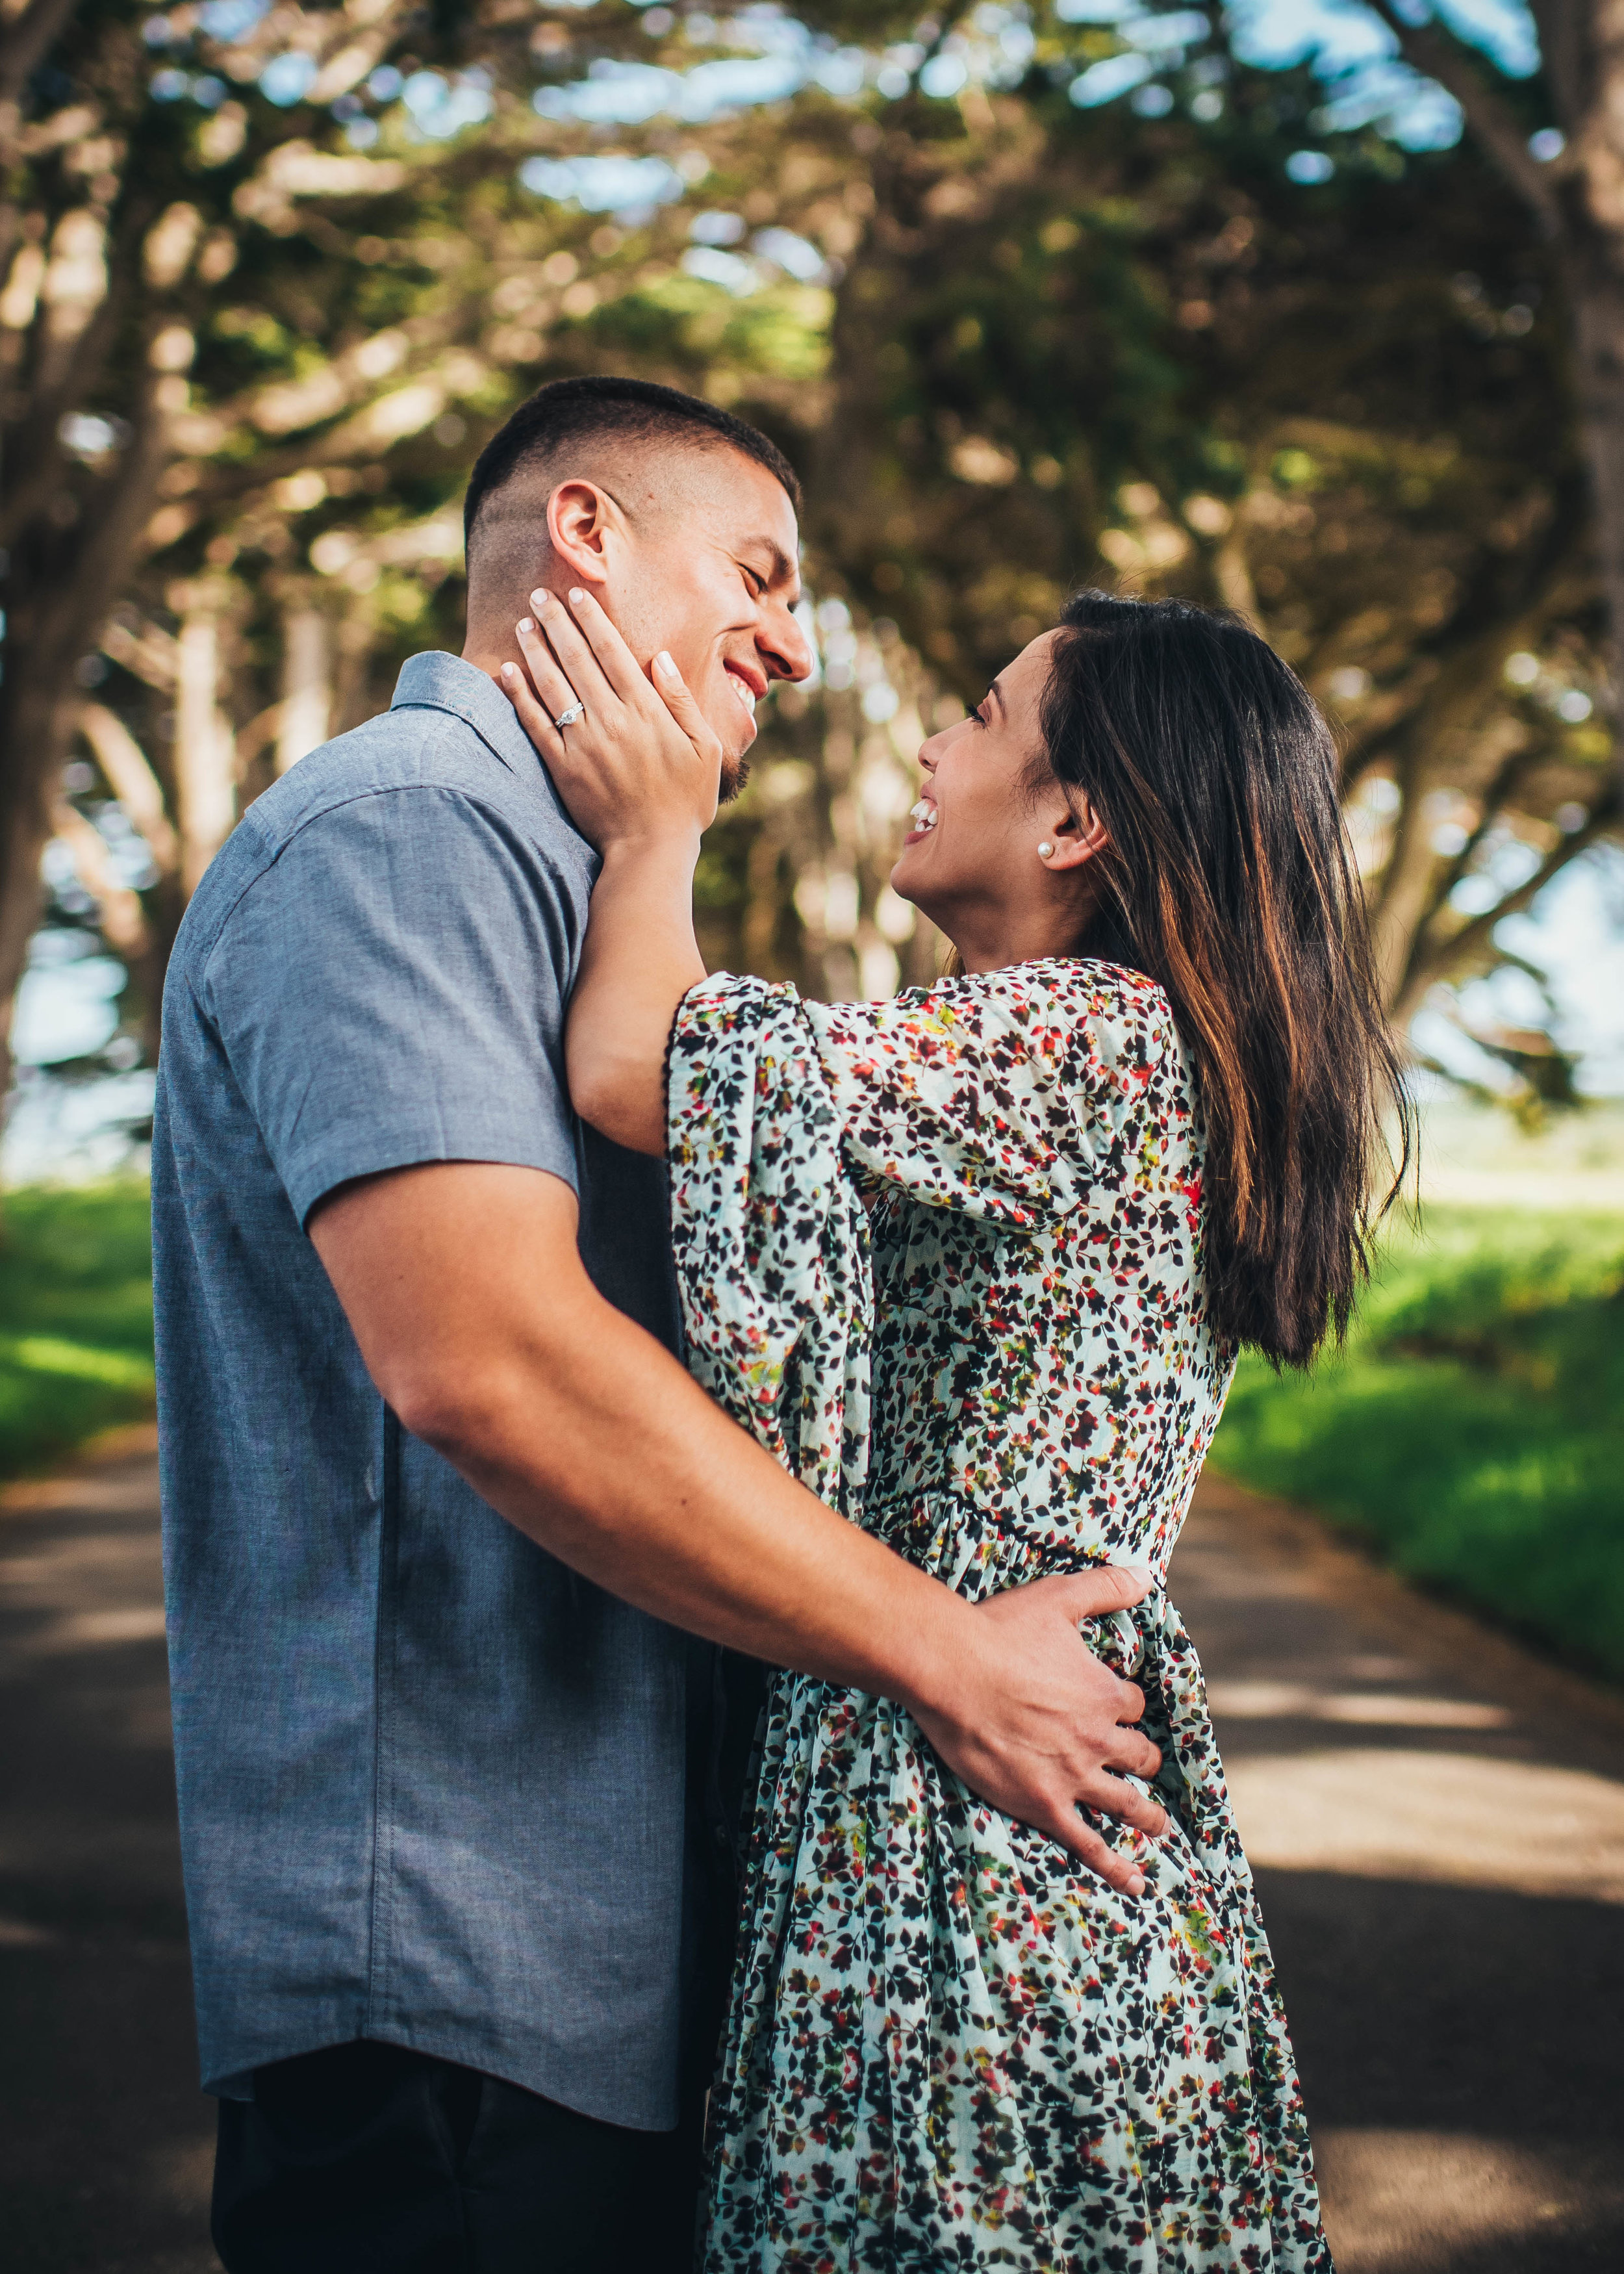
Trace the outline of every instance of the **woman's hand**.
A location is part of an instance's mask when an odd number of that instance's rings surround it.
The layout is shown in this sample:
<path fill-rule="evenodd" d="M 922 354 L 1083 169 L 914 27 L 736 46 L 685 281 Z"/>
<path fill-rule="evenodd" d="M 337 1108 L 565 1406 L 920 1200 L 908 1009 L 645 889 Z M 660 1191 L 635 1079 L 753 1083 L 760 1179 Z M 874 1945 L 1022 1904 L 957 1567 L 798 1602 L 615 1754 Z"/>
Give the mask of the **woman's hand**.
<path fill-rule="evenodd" d="M 568 608 L 546 590 L 531 594 L 538 622 L 527 618 L 515 628 L 526 668 L 503 664 L 500 681 L 579 831 L 605 855 L 614 847 L 677 843 L 693 846 L 718 810 L 722 748 L 668 654 L 661 652 L 645 676 L 603 609 L 583 589 L 570 591 Z M 583 714 L 560 727 L 556 721 L 576 704 Z"/>
<path fill-rule="evenodd" d="M 722 748 L 666 654 L 646 677 L 601 607 L 584 591 L 575 590 L 568 608 L 545 590 L 531 594 L 538 622 L 526 618 L 516 629 L 525 667 L 504 663 L 500 679 L 577 827 L 603 855 L 568 1018 L 565 1054 L 572 1100 L 579 1115 L 616 1142 L 656 1156 L 665 1150 L 664 1057 L 675 1011 L 685 991 L 705 975 L 693 929 L 691 886 L 701 833 L 718 809 Z M 561 727 L 556 722 L 578 704 L 582 714 Z"/>

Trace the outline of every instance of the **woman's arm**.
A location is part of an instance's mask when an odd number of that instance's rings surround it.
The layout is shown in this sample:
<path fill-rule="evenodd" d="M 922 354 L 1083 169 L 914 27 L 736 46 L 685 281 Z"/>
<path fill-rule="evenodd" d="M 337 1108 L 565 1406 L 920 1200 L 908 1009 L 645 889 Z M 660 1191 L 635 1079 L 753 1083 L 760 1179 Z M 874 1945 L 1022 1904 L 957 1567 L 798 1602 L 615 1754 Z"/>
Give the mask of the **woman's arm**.
<path fill-rule="evenodd" d="M 611 843 L 592 895 L 588 934 L 568 1015 L 566 1050 L 568 1085 L 575 1111 L 606 1136 L 635 1151 L 663 1156 L 666 1140 L 664 1062 L 673 1023 L 682 997 L 706 972 L 695 940 L 691 913 L 695 845 Z"/>
<path fill-rule="evenodd" d="M 573 591 L 570 611 L 548 592 L 533 595 L 542 631 L 527 618 L 516 629 L 530 676 L 505 665 L 501 681 L 576 825 L 603 855 L 567 1028 L 567 1067 L 572 1102 L 582 1117 L 613 1141 L 637 1151 L 662 1156 L 665 1147 L 665 1056 L 673 1021 L 683 994 L 705 974 L 692 924 L 692 884 L 703 830 L 716 811 L 721 749 L 668 656 L 661 654 L 645 677 L 605 613 L 585 591 Z M 583 714 L 561 730 L 553 721 L 577 701 Z"/>

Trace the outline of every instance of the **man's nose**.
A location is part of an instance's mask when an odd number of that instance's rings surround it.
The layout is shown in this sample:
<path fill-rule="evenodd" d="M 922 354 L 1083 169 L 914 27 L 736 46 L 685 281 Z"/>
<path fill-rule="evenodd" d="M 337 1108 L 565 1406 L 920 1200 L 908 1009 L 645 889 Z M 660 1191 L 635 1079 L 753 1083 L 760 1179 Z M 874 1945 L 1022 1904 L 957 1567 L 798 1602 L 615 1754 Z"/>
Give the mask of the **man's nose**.
<path fill-rule="evenodd" d="M 767 614 L 756 633 L 757 650 L 770 678 L 798 681 L 808 676 L 813 668 L 814 659 L 810 644 L 799 621 L 787 607 L 780 605 Z"/>

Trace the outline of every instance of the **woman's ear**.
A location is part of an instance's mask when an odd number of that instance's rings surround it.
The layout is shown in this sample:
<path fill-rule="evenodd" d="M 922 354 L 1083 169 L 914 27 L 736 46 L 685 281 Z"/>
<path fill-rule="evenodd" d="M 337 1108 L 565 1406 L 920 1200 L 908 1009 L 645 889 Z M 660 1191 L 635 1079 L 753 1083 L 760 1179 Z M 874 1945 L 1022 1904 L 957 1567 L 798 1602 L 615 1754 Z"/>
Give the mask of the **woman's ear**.
<path fill-rule="evenodd" d="M 1046 841 L 1053 849 L 1044 855 L 1044 866 L 1053 872 L 1078 869 L 1102 852 L 1109 845 L 1109 832 L 1084 792 L 1072 792 L 1069 808 L 1046 833 Z"/>

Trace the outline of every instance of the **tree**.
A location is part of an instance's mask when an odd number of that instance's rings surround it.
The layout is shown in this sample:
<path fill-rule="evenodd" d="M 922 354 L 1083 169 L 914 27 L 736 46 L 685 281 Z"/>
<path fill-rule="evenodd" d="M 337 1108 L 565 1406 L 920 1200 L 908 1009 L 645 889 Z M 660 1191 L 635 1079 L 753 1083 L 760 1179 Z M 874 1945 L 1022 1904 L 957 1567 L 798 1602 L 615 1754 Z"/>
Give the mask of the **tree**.
<path fill-rule="evenodd" d="M 1250 614 L 1307 677 L 1346 734 L 1346 785 L 1372 886 L 1379 964 L 1401 1025 L 1435 987 L 1500 960 L 1495 928 L 1619 820 L 1590 509 L 1571 401 L 1562 278 L 1543 233 L 1472 147 L 1407 159 L 1372 132 L 1329 133 L 1311 75 L 1235 69 L 1207 50 L 1169 54 L 1145 116 L 1076 112 L 1035 79 L 979 106 L 899 101 L 872 164 L 876 217 L 842 289 L 834 335 L 837 399 L 820 432 L 840 466 L 820 538 L 869 606 L 891 613 L 966 697 L 1081 576 L 1222 599 Z M 1560 1065 L 1491 1030 L 1477 1036 L 1528 1081 L 1561 1088 Z M 1297 182 L 1284 162 L 1317 139 L 1336 150 L 1334 180 Z M 1099 64 L 1143 58 L 1114 26 L 1096 34 Z"/>
<path fill-rule="evenodd" d="M 54 794 L 82 708 L 77 671 L 141 558 L 161 552 L 197 513 L 175 480 L 177 466 L 203 471 L 216 429 L 253 428 L 265 406 L 238 396 L 235 417 L 208 399 L 214 373 L 197 369 L 199 338 L 214 297 L 241 263 L 260 293 L 280 270 L 310 268 L 312 250 L 294 217 L 294 199 L 312 192 L 369 209 L 397 185 L 402 168 L 379 168 L 363 155 L 325 159 L 290 138 L 283 109 L 259 80 L 273 54 L 286 54 L 312 92 L 332 99 L 360 81 L 397 43 L 407 12 L 401 5 L 278 10 L 275 22 L 238 0 L 146 19 L 126 5 L 31 0 L 0 31 L 0 145 L 11 194 L 4 213 L 6 280 L 0 305 L 0 440 L 6 480 L 0 524 L 7 636 L 0 730 L 0 1035 L 4 1032 L 39 900 L 40 853 L 51 829 Z M 196 580 L 176 595 L 183 629 L 168 646 L 149 634 L 129 647 L 130 658 L 174 695 L 177 729 L 167 799 L 135 773 L 140 749 L 102 731 L 95 755 L 142 808 L 169 806 L 174 862 L 184 891 L 230 824 L 230 785 L 214 688 L 220 619 L 215 587 Z"/>
<path fill-rule="evenodd" d="M 140 982 L 151 1047 L 163 964 L 185 897 L 244 801 L 318 739 L 376 704 L 399 650 L 433 629 L 435 589 L 461 556 L 456 505 L 470 451 L 545 370 L 641 358 L 721 395 L 741 361 L 790 386 L 805 378 L 808 328 L 825 320 L 824 297 L 787 278 L 748 308 L 676 267 L 683 234 L 657 202 L 682 176 L 650 157 L 658 194 L 635 229 L 540 198 L 517 178 L 526 158 L 592 157 L 592 130 L 538 117 L 530 92 L 581 62 L 569 29 L 498 0 L 431 21 L 400 0 L 297 8 L 215 0 L 149 17 L 102 0 L 69 8 L 36 0 L 0 31 L 1 131 L 13 199 L 0 252 L 0 440 L 7 477 L 0 528 L 10 636 L 0 712 L 0 1033 L 38 913 L 41 848 L 64 816 L 56 785 L 77 736 L 124 814 L 157 817 L 138 928 L 121 930 Z M 597 48 L 612 55 L 645 38 L 639 18 L 622 9 Z M 680 130 L 650 135 L 692 169 Z M 96 871 L 86 829 L 67 821 L 71 841 Z M 94 789 L 80 797 L 79 825 L 101 812 Z M 617 298 L 628 304 L 618 333 L 604 319 Z"/>
<path fill-rule="evenodd" d="M 1099 24 L 1041 12 L 808 5 L 798 18 L 486 5 L 433 22 L 371 4 L 261 11 L 252 0 L 176 8 L 139 35 L 124 10 L 84 2 L 11 126 L 18 228 L 4 296 L 13 516 L 13 662 L 4 699 L 35 719 L 5 769 L 10 969 L 34 920 L 40 838 L 53 817 L 94 869 L 95 850 L 54 793 L 70 736 L 96 768 L 77 821 L 136 817 L 151 854 L 131 954 L 149 1015 L 183 897 L 234 811 L 316 740 L 380 705 L 403 651 L 457 636 L 459 490 L 470 455 L 521 393 L 569 369 L 636 370 L 733 403 L 786 442 L 808 478 L 808 571 L 831 644 L 824 682 L 768 715 L 753 789 L 718 824 L 702 880 L 713 950 L 838 993 L 924 974 L 934 949 L 884 886 L 918 727 L 948 715 L 1084 580 L 1222 599 L 1259 621 L 1338 718 L 1391 1000 L 1402 1017 L 1434 985 L 1497 958 L 1494 925 L 1614 821 L 1602 626 L 1557 256 L 1539 222 L 1475 147 L 1408 158 L 1375 128 L 1334 129 L 1312 74 L 1237 64 L 1216 15 L 1147 6 Z M 130 943 L 132 910 L 111 871 L 89 887 Z M 117 249 L 97 270 L 86 212 Z M 1330 180 L 1293 178 L 1316 141 Z"/>
<path fill-rule="evenodd" d="M 1594 508 L 1594 538 L 1607 615 L 1607 712 L 1617 724 L 1624 697 L 1624 21 L 1611 0 L 1528 0 L 1539 33 L 1543 68 L 1536 85 L 1514 89 L 1495 79 L 1483 53 L 1432 16 L 1417 23 L 1388 0 L 1371 0 L 1407 57 L 1455 95 L 1477 145 L 1527 208 L 1551 249 L 1566 297 L 1572 328 L 1573 387 Z M 1549 146 L 1539 154 L 1530 144 L 1548 137 Z"/>

